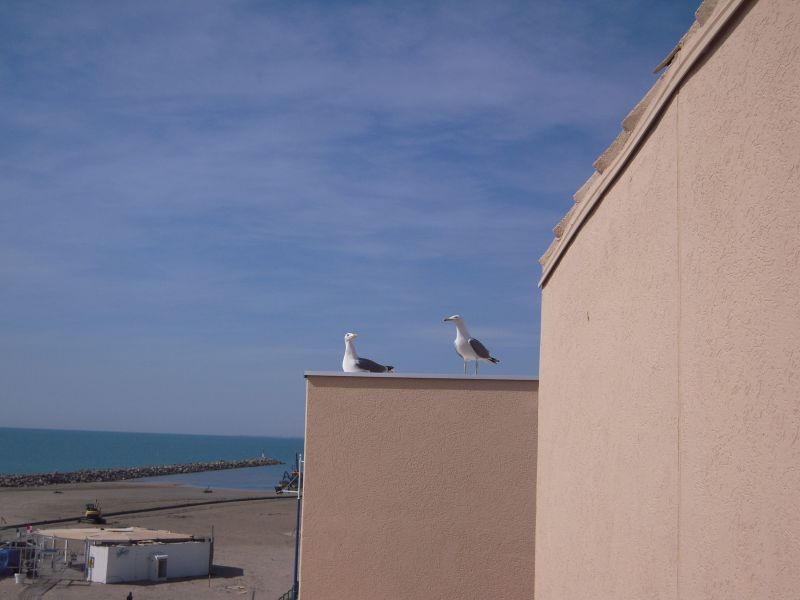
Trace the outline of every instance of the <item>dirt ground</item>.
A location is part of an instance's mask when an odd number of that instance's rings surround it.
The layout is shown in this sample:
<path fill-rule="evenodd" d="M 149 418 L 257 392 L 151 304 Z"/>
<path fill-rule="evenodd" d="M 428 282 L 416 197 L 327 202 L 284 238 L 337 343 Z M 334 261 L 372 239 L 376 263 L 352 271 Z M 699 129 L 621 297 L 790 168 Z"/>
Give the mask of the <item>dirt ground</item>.
<path fill-rule="evenodd" d="M 0 527 L 56 518 L 78 518 L 86 502 L 99 502 L 104 514 L 172 505 L 233 499 L 242 501 L 163 510 L 108 517 L 107 527 L 133 526 L 210 536 L 213 527 L 215 541 L 214 556 L 214 577 L 156 583 L 99 584 L 80 581 L 80 574 L 57 576 L 32 583 L 15 584 L 13 577 L 0 578 L 0 598 L 61 600 L 80 599 L 124 599 L 132 591 L 134 600 L 191 598 L 198 600 L 221 598 L 265 599 L 276 600 L 292 586 L 297 499 L 262 492 L 231 490 L 216 490 L 206 494 L 202 489 L 166 484 L 144 484 L 132 482 L 64 485 L 41 488 L 0 489 L 0 517 L 6 521 Z M 11 540 L 15 535 L 14 527 L 0 531 L 0 538 Z M 80 526 L 76 521 L 70 523 L 36 526 L 42 528 Z"/>

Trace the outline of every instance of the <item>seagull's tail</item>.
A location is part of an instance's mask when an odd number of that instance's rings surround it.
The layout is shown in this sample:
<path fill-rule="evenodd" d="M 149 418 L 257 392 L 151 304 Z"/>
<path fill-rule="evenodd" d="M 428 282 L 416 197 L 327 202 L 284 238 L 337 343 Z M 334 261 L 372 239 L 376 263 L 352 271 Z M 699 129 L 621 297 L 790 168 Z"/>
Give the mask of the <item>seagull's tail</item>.
<path fill-rule="evenodd" d="M 386 372 L 392 372 L 394 371 L 394 367 L 392 366 L 386 366 Z"/>
<path fill-rule="evenodd" d="M 496 358 L 490 356 L 488 359 L 488 361 L 494 364 L 496 364 L 500 362 L 500 360 Z"/>

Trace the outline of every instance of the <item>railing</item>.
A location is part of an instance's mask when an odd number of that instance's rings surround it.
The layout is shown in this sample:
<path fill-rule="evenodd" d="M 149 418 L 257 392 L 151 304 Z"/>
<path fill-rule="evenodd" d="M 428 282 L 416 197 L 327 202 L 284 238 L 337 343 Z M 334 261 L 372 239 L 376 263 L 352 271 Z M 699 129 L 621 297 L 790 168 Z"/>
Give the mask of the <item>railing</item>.
<path fill-rule="evenodd" d="M 288 591 L 278 598 L 278 600 L 296 600 L 295 597 L 294 592 L 294 588 L 293 588 Z"/>
<path fill-rule="evenodd" d="M 296 493 L 298 501 L 297 504 L 297 518 L 295 532 L 295 553 L 293 587 L 277 600 L 296 600 L 299 593 L 298 568 L 299 566 L 299 551 L 301 532 L 301 506 L 303 495 L 303 489 L 304 461 L 301 453 L 296 454 L 296 469 L 297 477 L 292 481 L 296 481 L 297 487 Z"/>

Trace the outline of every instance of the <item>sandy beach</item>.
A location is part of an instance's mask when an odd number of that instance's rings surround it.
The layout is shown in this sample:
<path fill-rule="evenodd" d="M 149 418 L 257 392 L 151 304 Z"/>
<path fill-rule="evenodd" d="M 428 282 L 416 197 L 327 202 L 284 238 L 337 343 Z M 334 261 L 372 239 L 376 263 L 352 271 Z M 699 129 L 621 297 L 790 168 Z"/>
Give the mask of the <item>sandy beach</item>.
<path fill-rule="evenodd" d="M 92 599 L 111 598 L 123 599 L 132 591 L 134 599 L 227 598 L 277 598 L 291 587 L 295 538 L 296 498 L 249 490 L 215 490 L 208 494 L 202 489 L 176 485 L 133 482 L 57 485 L 37 488 L 0 488 L 0 516 L 10 525 L 50 519 L 79 518 L 86 502 L 99 502 L 104 514 L 127 511 L 137 511 L 188 503 L 200 505 L 107 517 L 106 528 L 135 526 L 209 536 L 213 525 L 215 538 L 214 575 L 210 580 L 206 578 L 157 583 L 98 584 L 65 579 L 59 581 L 47 580 L 17 585 L 11 576 L 0 579 L 0 598 Z M 2 539 L 14 538 L 14 529 L 0 531 Z M 82 526 L 73 520 L 69 523 L 41 527 Z M 217 504 L 198 504 L 222 500 L 237 501 Z"/>

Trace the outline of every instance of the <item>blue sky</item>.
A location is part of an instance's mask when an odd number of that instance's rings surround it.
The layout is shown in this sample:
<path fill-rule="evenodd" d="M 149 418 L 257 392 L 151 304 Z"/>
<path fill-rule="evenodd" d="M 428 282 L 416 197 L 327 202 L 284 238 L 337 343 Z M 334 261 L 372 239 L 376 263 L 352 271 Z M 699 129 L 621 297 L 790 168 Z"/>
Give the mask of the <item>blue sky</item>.
<path fill-rule="evenodd" d="M 395 365 L 398 372 L 460 373 L 463 365 L 452 349 L 453 326 L 441 318 L 458 312 L 502 363 L 482 370 L 497 375 L 538 375 L 539 258 L 552 239 L 551 229 L 570 207 L 572 194 L 592 172 L 591 163 L 618 133 L 623 118 L 655 80 L 652 71 L 692 23 L 697 0 L 526 2 L 279 2 L 255 1 L 59 2 L 5 0 L 0 6 L 0 409 L 5 426 L 290 436 L 302 434 L 305 370 L 340 370 L 344 332 L 357 331 L 359 354 Z"/>

